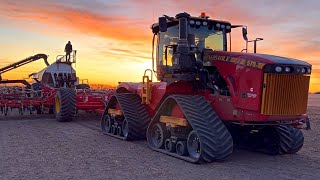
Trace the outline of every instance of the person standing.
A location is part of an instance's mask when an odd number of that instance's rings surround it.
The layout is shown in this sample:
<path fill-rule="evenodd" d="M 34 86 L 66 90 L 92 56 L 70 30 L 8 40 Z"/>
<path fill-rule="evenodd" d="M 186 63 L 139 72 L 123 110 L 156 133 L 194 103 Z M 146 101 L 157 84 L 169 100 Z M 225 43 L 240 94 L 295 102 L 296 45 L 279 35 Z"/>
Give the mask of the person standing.
<path fill-rule="evenodd" d="M 70 41 L 68 41 L 68 42 L 65 46 L 66 58 L 66 62 L 70 63 L 70 55 L 72 51 L 73 51 L 72 46 Z"/>

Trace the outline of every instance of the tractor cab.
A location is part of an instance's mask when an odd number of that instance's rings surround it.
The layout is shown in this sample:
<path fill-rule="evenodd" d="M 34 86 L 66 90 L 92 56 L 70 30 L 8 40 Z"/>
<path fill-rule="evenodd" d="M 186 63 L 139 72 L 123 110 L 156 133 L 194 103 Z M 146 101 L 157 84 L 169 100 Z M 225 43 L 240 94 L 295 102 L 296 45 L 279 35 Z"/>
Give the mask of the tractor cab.
<path fill-rule="evenodd" d="M 228 22 L 209 19 L 203 12 L 200 17 L 192 17 L 186 13 L 180 13 L 175 18 L 166 16 L 159 18 L 159 23 L 153 24 L 151 27 L 155 36 L 157 36 L 157 49 L 156 47 L 157 55 L 156 59 L 157 69 L 157 76 L 159 81 L 171 81 L 188 80 L 193 81 L 196 77 L 191 75 L 197 70 L 192 67 L 193 61 L 195 61 L 195 67 L 201 66 L 203 52 L 208 49 L 218 51 L 227 51 L 227 34 L 231 32 L 231 24 Z M 190 79 L 177 75 L 178 74 L 186 74 Z M 182 57 L 182 54 L 187 54 L 188 58 L 186 56 Z M 189 62 L 185 61 L 190 58 Z M 180 54 L 178 58 L 177 54 Z"/>
<path fill-rule="evenodd" d="M 210 19 L 203 12 L 200 17 L 192 17 L 186 13 L 180 13 L 175 18 L 166 16 L 159 18 L 159 23 L 153 24 L 151 27 L 155 36 L 157 36 L 156 60 L 157 68 L 157 76 L 158 80 L 170 83 L 181 81 L 193 82 L 198 80 L 202 81 L 203 87 L 207 87 L 207 82 L 210 76 L 217 81 L 219 81 L 219 90 L 222 94 L 228 95 L 227 84 L 220 76 L 219 72 L 214 68 L 208 67 L 212 73 L 211 76 L 207 71 L 203 71 L 203 62 L 204 52 L 209 51 L 227 51 L 227 38 L 232 28 L 230 23 L 225 21 L 221 21 Z M 212 84 L 210 89 L 218 88 L 218 87 Z"/>

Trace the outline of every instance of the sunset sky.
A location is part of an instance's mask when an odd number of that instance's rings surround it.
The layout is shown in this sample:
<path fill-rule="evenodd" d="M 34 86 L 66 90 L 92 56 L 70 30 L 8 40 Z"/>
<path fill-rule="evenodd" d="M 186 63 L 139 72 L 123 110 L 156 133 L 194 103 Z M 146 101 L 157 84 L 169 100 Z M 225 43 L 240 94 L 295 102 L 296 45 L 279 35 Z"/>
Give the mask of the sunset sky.
<path fill-rule="evenodd" d="M 263 37 L 264 41 L 258 43 L 258 52 L 295 58 L 307 61 L 313 65 L 313 69 L 310 92 L 320 91 L 320 10 L 320 1 L 316 0 L 303 1 L 299 0 L 261 0 L 257 1 L 249 0 L 230 0 L 226 1 L 208 0 L 197 1 L 173 0 L 74 0 L 0 0 L 0 67 L 38 53 L 48 54 L 50 63 L 54 62 L 57 55 L 63 54 L 65 43 L 70 40 L 74 48 L 78 50 L 76 69 L 80 79 L 89 79 L 90 83 L 107 84 L 115 85 L 119 81 L 141 81 L 144 69 L 151 68 L 151 52 L 152 34 L 149 26 L 156 21 L 161 14 L 173 16 L 179 12 L 187 12 L 194 16 L 199 16 L 201 12 L 206 12 L 211 18 L 229 21 L 233 24 L 243 24 L 248 26 L 249 38 Z M 38 61 L 3 75 L 5 79 L 20 78 L 26 78 L 28 74 L 39 71 L 46 66 L 43 61 Z M 234 51 L 239 51 L 244 47 L 244 43 L 241 39 L 240 29 L 232 34 L 234 42 Z"/>

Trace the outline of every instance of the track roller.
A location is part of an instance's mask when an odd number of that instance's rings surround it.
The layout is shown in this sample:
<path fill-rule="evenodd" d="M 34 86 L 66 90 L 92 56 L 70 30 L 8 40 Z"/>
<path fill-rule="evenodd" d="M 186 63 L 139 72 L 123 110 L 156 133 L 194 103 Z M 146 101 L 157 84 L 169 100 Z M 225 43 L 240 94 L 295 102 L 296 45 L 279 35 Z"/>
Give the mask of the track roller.
<path fill-rule="evenodd" d="M 74 89 L 68 88 L 61 88 L 56 92 L 55 99 L 55 112 L 56 120 L 60 122 L 72 121 L 75 117 L 76 113 L 76 93 Z"/>
<path fill-rule="evenodd" d="M 178 141 L 176 145 L 176 153 L 181 156 L 184 156 L 188 154 L 187 145 L 186 141 Z"/>
<path fill-rule="evenodd" d="M 116 94 L 111 97 L 107 105 L 104 113 L 101 120 L 101 126 L 103 133 L 123 140 L 133 140 L 144 139 L 147 127 L 150 121 L 150 117 L 146 108 L 141 102 L 141 98 L 137 94 L 127 93 L 121 94 Z"/>
<path fill-rule="evenodd" d="M 206 163 L 227 158 L 233 152 L 233 143 L 232 138 L 228 130 L 216 114 L 208 102 L 201 96 L 175 95 L 171 95 L 163 102 L 150 124 L 147 131 L 147 138 L 149 147 L 156 151 L 194 163 Z M 174 113 L 181 114 L 180 112 L 176 113 L 177 109 L 181 109 L 184 117 L 178 117 L 174 116 Z M 169 139 L 164 137 L 169 135 Z"/>
<path fill-rule="evenodd" d="M 175 143 L 171 140 L 173 139 L 166 139 L 165 142 L 165 150 L 169 152 L 175 152 L 175 147 L 176 149 Z"/>
<path fill-rule="evenodd" d="M 117 134 L 118 136 L 122 136 L 122 127 L 118 126 L 117 129 Z"/>

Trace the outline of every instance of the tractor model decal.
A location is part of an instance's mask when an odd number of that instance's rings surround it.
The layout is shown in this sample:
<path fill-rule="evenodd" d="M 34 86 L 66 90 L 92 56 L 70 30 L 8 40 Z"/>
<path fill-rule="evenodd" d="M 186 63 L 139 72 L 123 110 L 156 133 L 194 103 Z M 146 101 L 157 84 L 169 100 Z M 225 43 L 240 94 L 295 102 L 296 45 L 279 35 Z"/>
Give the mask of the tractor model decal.
<path fill-rule="evenodd" d="M 220 61 L 229 62 L 245 66 L 247 66 L 262 69 L 264 67 L 265 63 L 259 62 L 254 60 L 250 60 L 242 58 L 230 57 L 231 56 L 214 55 L 205 54 L 203 58 L 204 61 Z"/>

